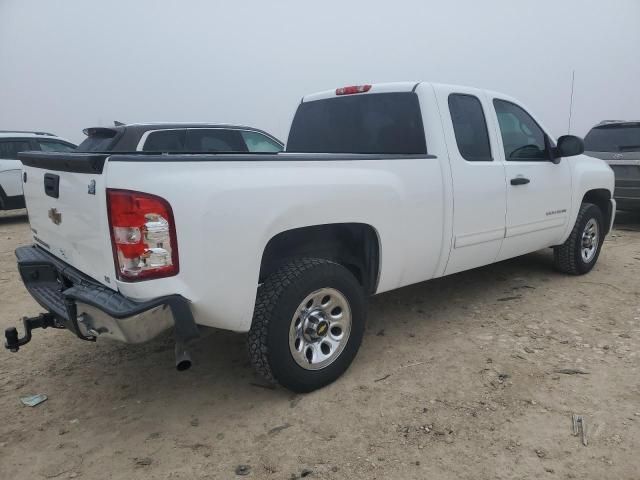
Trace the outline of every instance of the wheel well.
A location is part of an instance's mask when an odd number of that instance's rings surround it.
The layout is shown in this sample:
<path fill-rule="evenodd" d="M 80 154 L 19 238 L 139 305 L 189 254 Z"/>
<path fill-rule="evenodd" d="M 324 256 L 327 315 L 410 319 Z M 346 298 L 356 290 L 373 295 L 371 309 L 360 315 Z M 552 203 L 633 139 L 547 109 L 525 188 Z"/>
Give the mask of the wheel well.
<path fill-rule="evenodd" d="M 601 210 L 605 219 L 605 234 L 609 233 L 610 222 L 612 214 L 612 206 L 610 201 L 612 193 L 605 189 L 595 189 L 587 192 L 584 196 L 582 202 L 588 202 L 597 205 Z"/>
<path fill-rule="evenodd" d="M 368 293 L 374 293 L 378 282 L 380 250 L 378 236 L 374 228 L 367 224 L 355 223 L 342 223 L 311 226 L 293 229 L 280 233 L 272 238 L 267 244 L 263 253 L 259 277 L 260 283 L 282 265 L 295 258 L 312 257 L 329 259 L 341 264 L 351 271 Z"/>

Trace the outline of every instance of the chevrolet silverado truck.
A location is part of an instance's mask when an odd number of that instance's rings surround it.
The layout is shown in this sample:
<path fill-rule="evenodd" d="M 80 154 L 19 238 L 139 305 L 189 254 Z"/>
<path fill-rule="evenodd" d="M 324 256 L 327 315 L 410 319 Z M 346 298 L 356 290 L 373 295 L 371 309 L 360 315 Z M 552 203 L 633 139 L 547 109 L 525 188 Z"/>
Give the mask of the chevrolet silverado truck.
<path fill-rule="evenodd" d="M 258 373 L 294 391 L 308 392 L 334 381 L 348 368 L 360 347 L 365 326 L 367 296 L 552 247 L 556 268 L 571 275 L 585 274 L 593 268 L 615 215 L 614 173 L 603 161 L 582 155 L 584 142 L 575 136 L 562 136 L 556 141 L 526 107 L 506 95 L 478 89 L 418 82 L 348 86 L 303 97 L 292 121 L 285 153 L 190 154 L 142 153 L 22 153 L 24 189 L 34 243 L 16 249 L 19 272 L 27 289 L 47 312 L 24 320 L 25 334 L 20 338 L 15 327 L 6 331 L 6 347 L 15 352 L 30 339 L 32 328 L 64 327 L 81 339 L 92 341 L 108 338 L 132 343 L 146 341 L 175 326 L 177 369 L 190 367 L 189 345 L 206 326 L 248 333 L 248 351 Z"/>

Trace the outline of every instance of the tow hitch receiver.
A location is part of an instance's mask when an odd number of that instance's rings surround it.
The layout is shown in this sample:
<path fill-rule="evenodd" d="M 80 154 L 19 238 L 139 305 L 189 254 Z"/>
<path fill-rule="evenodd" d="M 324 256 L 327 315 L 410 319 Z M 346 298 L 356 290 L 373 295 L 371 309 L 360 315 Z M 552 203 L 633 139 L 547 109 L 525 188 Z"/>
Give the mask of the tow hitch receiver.
<path fill-rule="evenodd" d="M 31 333 L 33 329 L 42 328 L 44 329 L 49 327 L 56 328 L 65 328 L 64 326 L 57 322 L 54 315 L 50 313 L 43 313 L 36 317 L 23 317 L 23 322 L 25 333 L 23 337 L 18 337 L 18 330 L 14 327 L 10 327 L 5 330 L 5 339 L 6 337 L 5 347 L 12 352 L 18 352 L 19 348 L 29 342 L 32 337 Z"/>

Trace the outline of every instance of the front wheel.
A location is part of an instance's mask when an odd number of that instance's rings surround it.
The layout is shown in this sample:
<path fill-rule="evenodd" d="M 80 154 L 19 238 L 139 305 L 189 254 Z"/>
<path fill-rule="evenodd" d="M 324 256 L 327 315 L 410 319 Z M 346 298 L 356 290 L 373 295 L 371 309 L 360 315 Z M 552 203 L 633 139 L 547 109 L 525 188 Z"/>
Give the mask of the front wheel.
<path fill-rule="evenodd" d="M 556 269 L 562 272 L 575 275 L 587 274 L 594 266 L 599 256 L 604 237 L 603 220 L 603 215 L 599 207 L 590 203 L 582 203 L 573 229 L 568 239 L 561 245 L 554 248 L 554 265 Z"/>
<path fill-rule="evenodd" d="M 349 367 L 359 348 L 363 336 L 366 312 L 365 295 L 362 287 L 352 273 L 343 266 L 325 259 L 303 258 L 284 265 L 275 273 L 268 277 L 258 290 L 253 321 L 248 337 L 250 357 L 254 368 L 263 376 L 297 392 L 308 392 L 322 387 L 334 381 Z"/>

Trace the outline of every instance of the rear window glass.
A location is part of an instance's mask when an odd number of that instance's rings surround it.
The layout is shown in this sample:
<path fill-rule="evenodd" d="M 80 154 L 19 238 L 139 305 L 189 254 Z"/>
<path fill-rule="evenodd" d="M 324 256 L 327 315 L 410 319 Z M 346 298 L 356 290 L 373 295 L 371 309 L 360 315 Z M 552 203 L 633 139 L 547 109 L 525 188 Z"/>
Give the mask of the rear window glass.
<path fill-rule="evenodd" d="M 80 143 L 76 149 L 77 152 L 109 152 L 117 132 L 114 130 L 105 129 L 89 133 L 89 134 L 84 141 Z"/>
<path fill-rule="evenodd" d="M 287 145 L 287 151 L 305 153 L 420 154 L 427 154 L 423 124 L 417 95 L 412 92 L 396 92 L 377 94 L 365 94 L 332 98 L 302 103 L 298 108 L 292 123 Z"/>
<path fill-rule="evenodd" d="M 589 151 L 610 152 L 635 152 L 640 151 L 640 123 L 628 125 L 612 125 L 593 128 L 585 138 L 585 150 Z"/>

